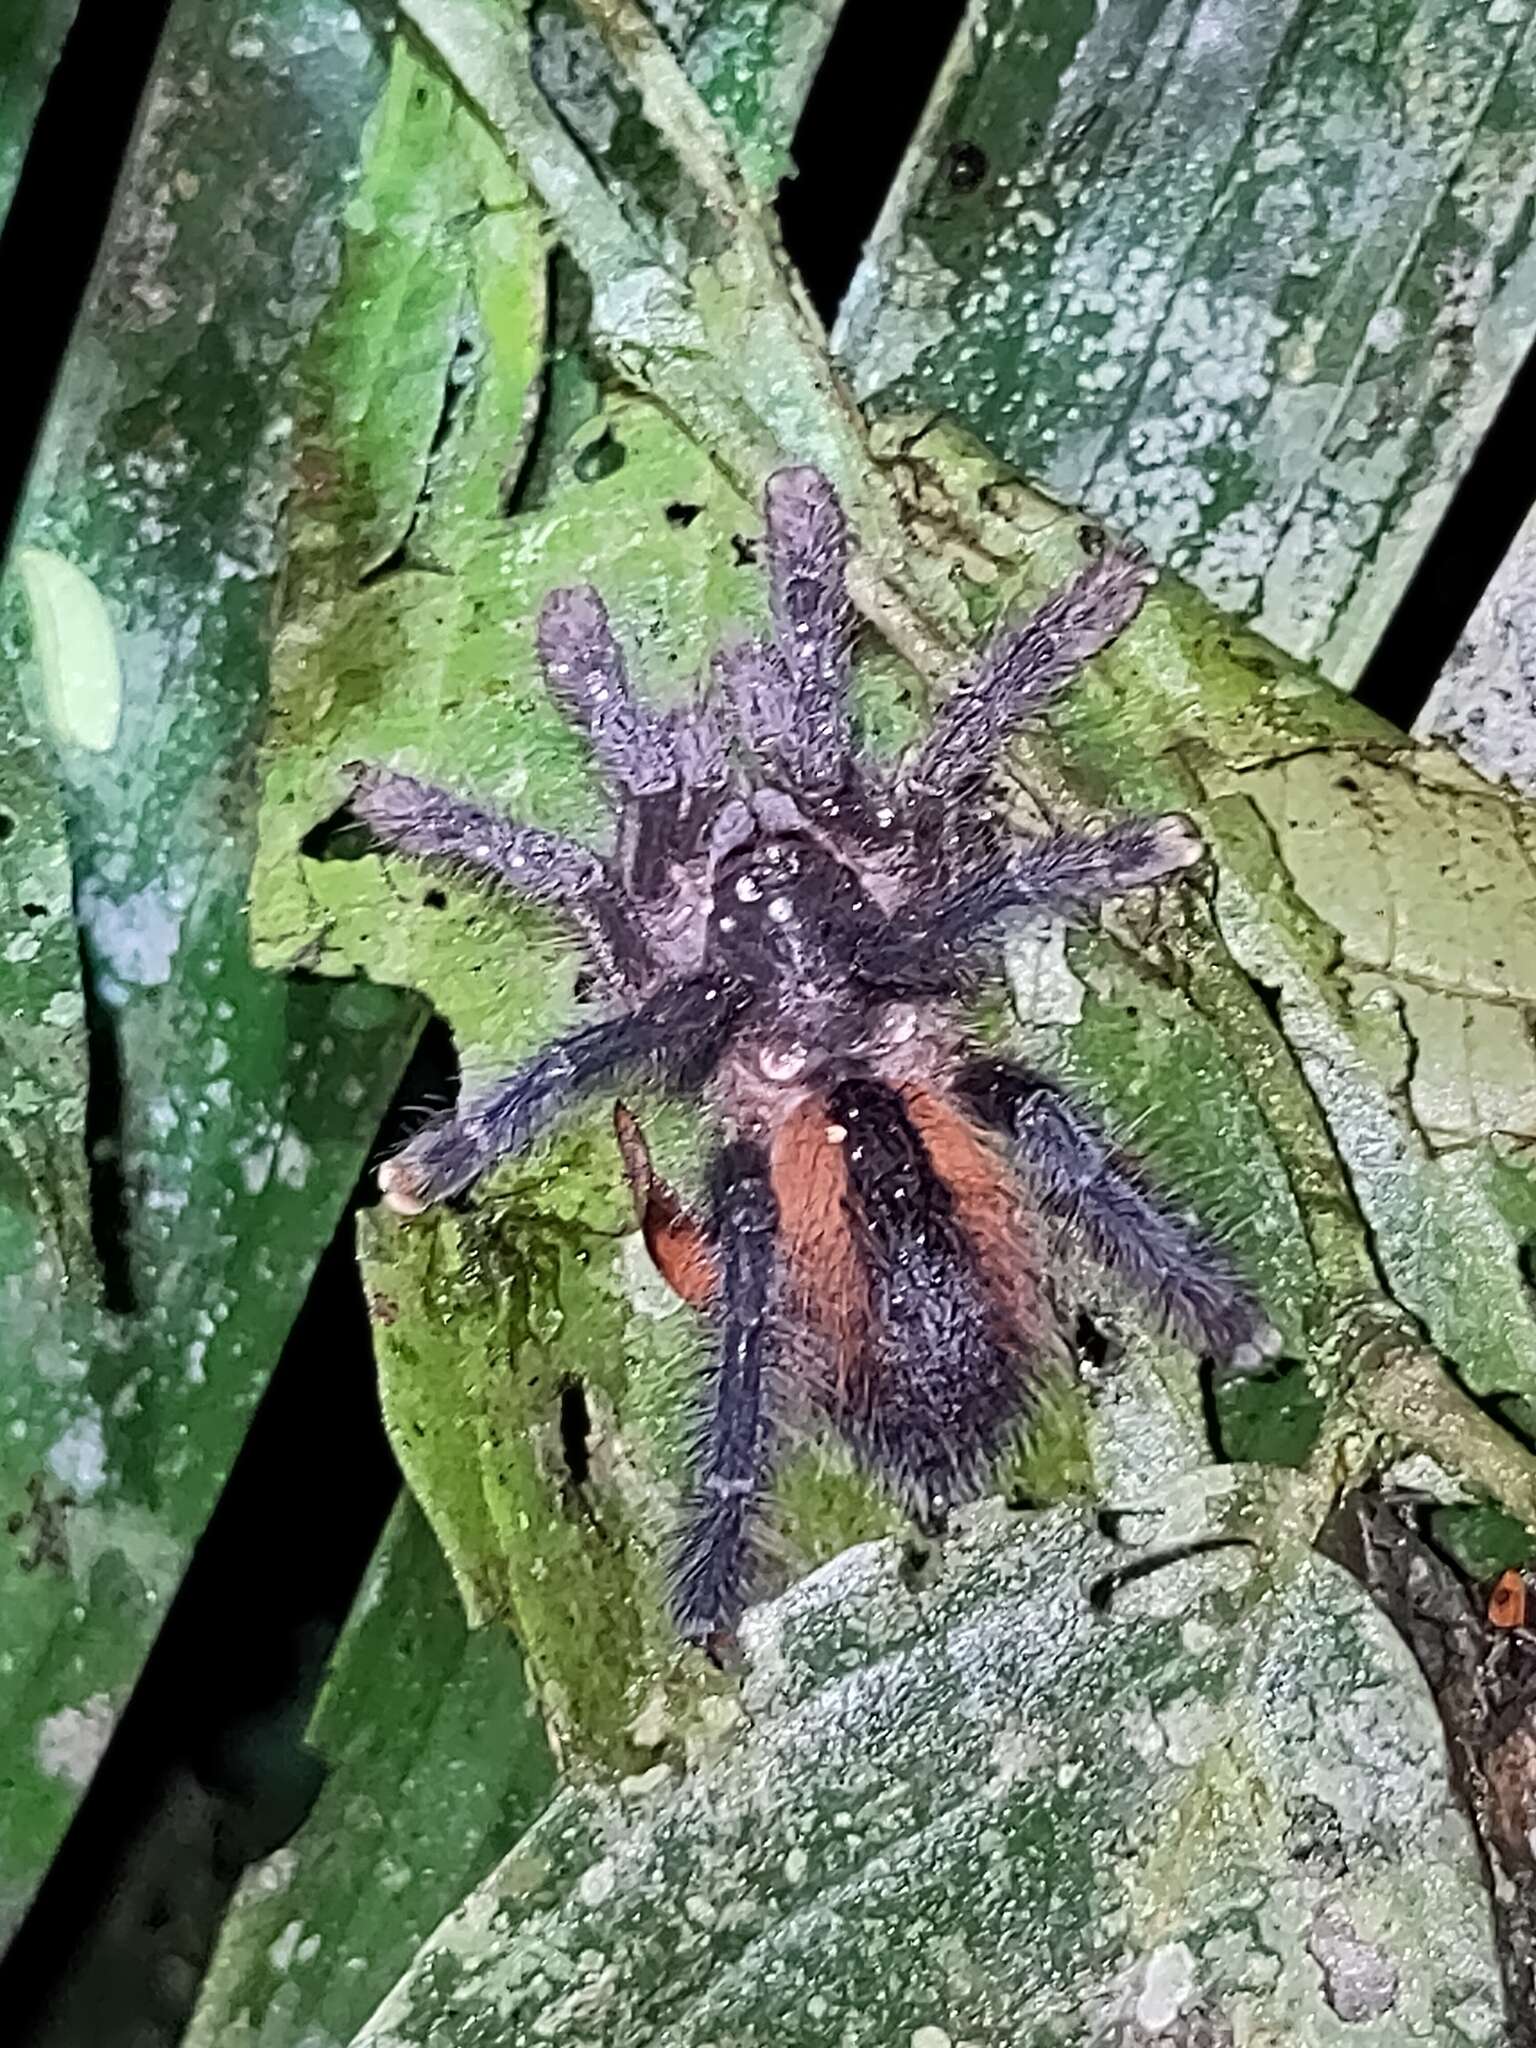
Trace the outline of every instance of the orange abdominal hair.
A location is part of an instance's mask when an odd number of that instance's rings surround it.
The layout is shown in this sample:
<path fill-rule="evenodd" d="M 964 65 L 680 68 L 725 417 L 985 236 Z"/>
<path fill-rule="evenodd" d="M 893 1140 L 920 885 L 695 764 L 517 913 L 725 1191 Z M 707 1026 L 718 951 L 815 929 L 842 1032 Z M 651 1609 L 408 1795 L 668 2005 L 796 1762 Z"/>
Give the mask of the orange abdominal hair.
<path fill-rule="evenodd" d="M 898 1090 L 912 1124 L 921 1139 L 936 1175 L 949 1191 L 960 1228 L 971 1245 L 982 1278 L 996 1306 L 1021 1342 L 1029 1345 L 1039 1338 L 1048 1320 L 1040 1283 L 1045 1251 L 1038 1225 L 1018 1180 L 999 1150 L 945 1094 L 919 1083 L 906 1083 Z"/>
<path fill-rule="evenodd" d="M 779 1125 L 770 1149 L 770 1181 L 778 1206 L 782 1268 L 795 1314 L 802 1325 L 816 1333 L 839 1392 L 847 1392 L 867 1363 L 868 1283 L 851 1224 L 845 1129 L 833 1121 L 823 1098 L 811 1094 Z"/>

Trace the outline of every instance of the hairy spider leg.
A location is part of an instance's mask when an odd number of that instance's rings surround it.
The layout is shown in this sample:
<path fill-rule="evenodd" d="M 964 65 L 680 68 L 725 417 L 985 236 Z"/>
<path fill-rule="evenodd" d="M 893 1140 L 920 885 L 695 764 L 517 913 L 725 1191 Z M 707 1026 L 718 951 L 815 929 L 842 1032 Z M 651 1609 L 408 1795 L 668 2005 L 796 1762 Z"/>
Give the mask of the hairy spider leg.
<path fill-rule="evenodd" d="M 962 790 L 978 785 L 993 774 L 1004 746 L 1028 721 L 1039 715 L 1088 662 L 1111 645 L 1138 614 L 1155 573 L 1141 550 L 1108 545 L 1065 589 L 1046 600 L 1026 622 L 1001 627 L 937 712 L 928 734 L 901 775 L 901 786 L 908 795 L 939 804 L 950 804 Z"/>
<path fill-rule="evenodd" d="M 554 589 L 542 604 L 536 628 L 536 649 L 550 694 L 576 729 L 585 735 L 599 769 L 615 788 L 631 796 L 653 794 L 673 787 L 678 769 L 664 719 L 635 695 L 622 649 L 613 632 L 604 602 L 594 586 L 584 584 Z"/>
<path fill-rule="evenodd" d="M 1282 1340 L 1213 1240 L 1195 1224 L 1177 1215 L 1151 1188 L 1145 1176 L 1055 1084 L 1037 1074 L 1001 1061 L 977 1060 L 957 1076 L 956 1090 L 980 1121 L 1007 1136 L 1017 1149 L 1018 1164 L 1041 1208 L 1080 1235 L 1092 1257 L 1142 1299 L 1162 1325 L 1197 1352 L 1232 1370 L 1256 1371 L 1279 1354 Z"/>
<path fill-rule="evenodd" d="M 776 643 L 791 685 L 793 710 L 781 743 L 781 761 L 792 787 L 809 794 L 837 792 L 847 780 L 854 746 L 848 700 L 854 612 L 846 581 L 850 542 L 846 519 L 831 484 L 813 468 L 783 468 L 768 479 L 764 495 L 770 611 Z"/>
<path fill-rule="evenodd" d="M 615 794 L 619 815 L 618 863 L 628 892 L 643 900 L 655 900 L 670 887 L 672 865 L 690 860 L 703 842 L 728 780 L 725 737 L 712 703 L 704 698 L 670 713 L 656 712 L 637 696 L 602 599 L 591 585 L 579 585 L 553 590 L 542 606 L 536 632 L 537 652 L 550 693 L 572 724 L 586 736 L 596 763 Z"/>
<path fill-rule="evenodd" d="M 923 896 L 868 932 L 859 949 L 859 971 L 871 984 L 917 990 L 950 988 L 969 950 L 995 935 L 996 920 L 1007 912 L 1026 911 L 1074 919 L 1110 900 L 1187 868 L 1200 858 L 1203 846 L 1192 823 L 1177 813 L 1158 818 L 1117 823 L 1094 835 L 1062 831 L 1020 846 L 958 884 Z"/>
<path fill-rule="evenodd" d="M 344 771 L 354 779 L 348 806 L 382 847 L 441 866 L 448 872 L 526 900 L 555 906 L 567 916 L 601 971 L 623 986 L 647 976 L 651 963 L 640 938 L 623 912 L 604 863 L 592 850 L 560 834 L 517 823 L 409 775 L 354 761 Z"/>
<path fill-rule="evenodd" d="M 716 655 L 712 673 L 743 741 L 771 779 L 790 791 L 811 815 L 836 822 L 854 842 L 877 843 L 889 838 L 896 811 L 872 802 L 872 788 L 856 756 L 849 693 L 855 612 L 847 584 L 850 538 L 846 520 L 830 483 L 812 468 L 776 471 L 765 487 L 764 506 L 772 638 L 729 645 Z"/>
<path fill-rule="evenodd" d="M 697 976 L 686 981 L 665 983 L 638 1009 L 588 1025 L 545 1049 L 513 1074 L 482 1091 L 452 1113 L 426 1124 L 379 1173 L 386 1201 L 400 1213 L 413 1214 L 465 1190 L 497 1161 L 518 1153 L 565 1107 L 626 1071 L 645 1068 L 666 1085 L 692 1089 L 708 1077 L 750 998 L 740 987 L 712 976 Z"/>
<path fill-rule="evenodd" d="M 748 1140 L 736 1140 L 721 1149 L 711 1175 L 711 1236 L 718 1249 L 717 1341 L 703 1388 L 692 1491 L 686 1509 L 673 1586 L 672 1609 L 679 1633 L 716 1651 L 734 1631 L 759 1566 L 766 1499 L 775 1472 L 779 1433 L 774 1422 L 772 1378 L 777 1365 L 774 1320 L 777 1210 L 767 1149 Z"/>

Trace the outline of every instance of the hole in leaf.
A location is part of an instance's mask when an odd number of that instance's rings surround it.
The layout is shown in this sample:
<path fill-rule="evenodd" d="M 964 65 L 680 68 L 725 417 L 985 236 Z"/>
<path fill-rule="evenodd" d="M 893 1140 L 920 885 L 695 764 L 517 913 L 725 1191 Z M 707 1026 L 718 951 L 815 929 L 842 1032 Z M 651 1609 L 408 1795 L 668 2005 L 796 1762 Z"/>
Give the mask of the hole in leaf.
<path fill-rule="evenodd" d="M 101 1275 L 103 1305 L 113 1314 L 132 1314 L 137 1306 L 130 1259 L 129 1211 L 122 1148 L 124 1106 L 122 1058 L 115 1012 L 99 995 L 94 961 L 82 935 L 79 952 L 86 1033 L 87 1077 L 84 1140 L 87 1164 L 90 1231 Z"/>
<path fill-rule="evenodd" d="M 375 851 L 375 845 L 366 825 L 356 817 L 349 804 L 344 803 L 309 829 L 300 840 L 299 849 L 303 857 L 319 862 L 361 860 Z"/>
<path fill-rule="evenodd" d="M 960 141 L 951 145 L 943 160 L 943 173 L 951 189 L 959 194 L 975 191 L 985 181 L 989 167 L 985 153 L 975 144 L 965 141 Z"/>
<path fill-rule="evenodd" d="M 1109 1338 L 1086 1312 L 1079 1312 L 1073 1330 L 1073 1346 L 1080 1361 L 1094 1372 L 1102 1371 L 1111 1356 L 1111 1343 Z"/>
<path fill-rule="evenodd" d="M 585 483 L 603 480 L 617 473 L 622 467 L 626 458 L 624 448 L 610 430 L 604 430 L 601 434 L 578 452 L 572 461 L 572 473 L 577 481 Z"/>
<path fill-rule="evenodd" d="M 691 526 L 701 513 L 702 507 L 696 504 L 673 502 L 666 506 L 664 515 L 668 523 L 676 528 L 685 529 Z"/>
<path fill-rule="evenodd" d="M 572 1484 L 578 1488 L 584 1487 L 590 1478 L 590 1443 L 592 1424 L 583 1382 L 573 1377 L 562 1384 L 559 1400 L 559 1425 L 562 1454 Z"/>

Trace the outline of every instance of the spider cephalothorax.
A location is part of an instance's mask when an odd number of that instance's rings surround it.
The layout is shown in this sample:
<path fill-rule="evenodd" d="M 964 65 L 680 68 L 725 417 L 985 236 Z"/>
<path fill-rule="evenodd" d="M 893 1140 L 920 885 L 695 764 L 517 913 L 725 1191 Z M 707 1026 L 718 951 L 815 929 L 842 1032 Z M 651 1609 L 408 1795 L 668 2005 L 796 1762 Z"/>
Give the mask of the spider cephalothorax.
<path fill-rule="evenodd" d="M 607 1011 L 419 1132 L 381 1172 L 387 1200 L 408 1214 L 463 1191 L 496 1161 L 524 1148 L 562 1107 L 633 1072 L 702 1096 L 723 1128 L 704 1219 L 693 1220 L 652 1172 L 637 1125 L 620 1109 L 618 1135 L 653 1257 L 677 1291 L 711 1317 L 716 1333 L 674 1592 L 682 1632 L 705 1641 L 731 1632 L 753 1583 L 766 1506 L 791 1409 L 818 1416 L 928 1524 L 978 1489 L 1028 1412 L 1045 1364 L 1065 1351 L 1053 1239 L 1063 1235 L 1121 1278 L 1182 1341 L 1226 1366 L 1253 1367 L 1279 1348 L 1276 1334 L 1213 1242 L 1166 1205 L 1055 1082 L 969 1048 L 955 1001 L 996 960 L 999 923 L 1010 911 L 1073 916 L 1192 865 L 1201 843 L 1184 817 L 1124 820 L 1097 832 L 1014 837 L 986 798 L 1004 744 L 1132 621 L 1150 578 L 1139 554 L 1110 547 L 1024 624 L 1000 630 L 978 654 L 907 761 L 887 772 L 858 752 L 847 698 L 854 619 L 845 581 L 849 534 L 832 486 L 812 468 L 772 476 L 765 497 L 772 638 L 727 646 L 695 701 L 663 713 L 636 698 L 598 593 L 588 587 L 553 592 L 539 619 L 539 654 L 552 694 L 587 736 L 618 813 L 614 852 L 606 856 L 379 767 L 357 767 L 352 806 L 381 844 L 560 908 L 584 941 Z"/>

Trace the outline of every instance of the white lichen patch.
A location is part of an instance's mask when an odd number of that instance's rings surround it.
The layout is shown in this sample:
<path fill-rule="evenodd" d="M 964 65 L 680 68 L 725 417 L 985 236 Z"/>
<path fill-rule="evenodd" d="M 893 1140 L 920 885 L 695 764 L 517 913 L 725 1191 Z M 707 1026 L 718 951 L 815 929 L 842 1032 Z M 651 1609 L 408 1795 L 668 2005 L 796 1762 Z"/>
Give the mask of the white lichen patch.
<path fill-rule="evenodd" d="M 292 1845 L 281 1848 L 246 1868 L 237 1887 L 237 1905 L 247 1905 L 255 1901 L 278 1896 L 289 1888 L 299 1868 L 299 1853 Z"/>
<path fill-rule="evenodd" d="M 185 893 L 157 880 L 117 898 L 90 881 L 81 890 L 80 915 L 92 945 L 113 980 L 127 987 L 158 987 L 168 982 L 180 943 L 187 900 Z"/>
<path fill-rule="evenodd" d="M 89 1783 L 114 1729 L 117 1710 L 107 1693 L 92 1694 L 81 1706 L 61 1708 L 44 1719 L 38 1728 L 33 1749 L 38 1768 L 48 1777 L 63 1780 L 79 1790 Z"/>
<path fill-rule="evenodd" d="M 643 1235 L 637 1231 L 626 1235 L 619 1252 L 619 1269 L 628 1299 L 636 1312 L 652 1320 L 664 1320 L 679 1314 L 684 1305 L 658 1272 L 646 1248 Z"/>
<path fill-rule="evenodd" d="M 1172 1942 L 1158 1949 L 1147 1959 L 1143 1984 L 1136 2001 L 1135 2013 L 1138 2024 L 1153 2035 L 1168 2032 L 1194 1996 L 1196 1988 L 1195 1958 L 1184 1942 Z"/>
<path fill-rule="evenodd" d="M 92 1403 L 49 1448 L 45 1461 L 50 1472 L 79 1502 L 90 1501 L 101 1489 L 107 1477 L 107 1455 L 101 1410 Z"/>
<path fill-rule="evenodd" d="M 287 1974 L 297 1956 L 303 1934 L 304 1922 L 298 1918 L 288 1922 L 267 1950 L 268 1960 L 280 1974 Z"/>
<path fill-rule="evenodd" d="M 1004 969 L 1015 1010 L 1022 1019 L 1038 1025 L 1073 1025 L 1081 1019 L 1085 997 L 1084 984 L 1073 971 L 1067 957 L 1067 927 L 1060 921 L 1020 923 L 1008 933 L 1004 946 Z"/>

